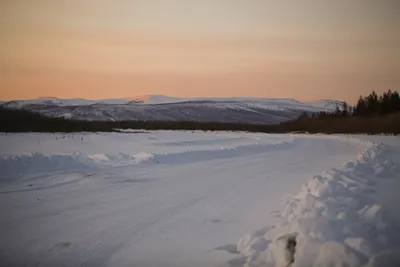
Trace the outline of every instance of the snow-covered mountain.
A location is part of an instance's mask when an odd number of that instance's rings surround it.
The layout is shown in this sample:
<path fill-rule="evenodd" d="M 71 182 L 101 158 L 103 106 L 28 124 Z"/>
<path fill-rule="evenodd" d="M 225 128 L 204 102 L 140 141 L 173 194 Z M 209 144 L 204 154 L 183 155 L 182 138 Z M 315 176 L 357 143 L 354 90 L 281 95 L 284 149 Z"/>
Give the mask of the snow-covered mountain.
<path fill-rule="evenodd" d="M 41 97 L 36 99 L 26 100 L 17 100 L 6 102 L 4 106 L 15 108 L 22 108 L 29 105 L 45 105 L 68 106 L 81 106 L 97 104 L 126 104 L 138 101 L 142 101 L 135 98 L 119 98 L 113 99 L 91 100 L 81 98 L 67 99 L 62 99 L 55 97 Z"/>
<path fill-rule="evenodd" d="M 327 110 L 332 110 L 332 111 L 336 109 L 336 107 L 342 108 L 342 106 L 344 102 L 343 101 L 324 99 L 320 100 L 319 100 L 307 102 L 307 103 L 319 108 Z"/>
<path fill-rule="evenodd" d="M 333 111 L 339 103 L 338 101 L 328 100 L 306 103 L 293 99 L 259 98 L 175 98 L 166 96 L 154 95 L 148 95 L 139 97 L 93 100 L 83 99 L 79 98 L 75 99 L 61 99 L 53 97 L 45 97 L 29 100 L 20 100 L 3 103 L 2 106 L 12 108 L 21 108 L 33 110 L 49 116 L 86 120 L 110 120 L 114 121 L 123 120 L 177 120 L 211 122 L 230 122 L 274 124 L 296 118 L 303 112 Z"/>

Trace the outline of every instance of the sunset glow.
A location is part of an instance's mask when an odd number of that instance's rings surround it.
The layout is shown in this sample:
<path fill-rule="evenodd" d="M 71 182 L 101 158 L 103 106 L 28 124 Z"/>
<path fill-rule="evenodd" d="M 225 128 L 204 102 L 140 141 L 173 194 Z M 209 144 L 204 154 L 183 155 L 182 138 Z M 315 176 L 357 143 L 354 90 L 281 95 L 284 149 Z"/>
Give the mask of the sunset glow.
<path fill-rule="evenodd" d="M 381 92 L 391 88 L 398 91 L 400 84 L 400 1 L 393 0 L 375 1 L 274 1 L 252 0 L 158 0 L 132 0 L 128 1 L 94 0 L 7 0 L 0 3 L 0 100 L 24 99 L 48 96 L 67 98 L 81 97 L 95 99 L 125 97 L 149 94 L 159 94 L 183 97 L 231 97 L 235 96 L 296 98 L 300 100 L 339 99 L 354 102 L 360 94 L 366 94 L 373 90 Z"/>

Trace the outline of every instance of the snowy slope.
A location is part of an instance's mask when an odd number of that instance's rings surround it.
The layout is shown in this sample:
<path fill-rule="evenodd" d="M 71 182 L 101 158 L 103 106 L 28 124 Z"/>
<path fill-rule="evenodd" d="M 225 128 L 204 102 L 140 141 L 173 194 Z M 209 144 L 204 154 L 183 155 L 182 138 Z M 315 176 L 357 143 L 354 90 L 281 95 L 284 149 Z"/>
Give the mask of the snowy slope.
<path fill-rule="evenodd" d="M 67 106 L 63 107 L 46 105 L 29 105 L 24 107 L 36 111 L 49 116 L 86 120 L 157 120 L 190 121 L 197 121 L 208 122 L 212 121 L 223 122 L 264 123 L 277 123 L 298 117 L 304 110 L 294 109 L 286 109 L 278 110 L 267 107 L 261 107 L 254 103 L 245 103 L 237 102 L 233 103 L 217 102 L 184 102 L 177 103 L 154 105 L 104 105 L 100 104 L 80 106 Z"/>
<path fill-rule="evenodd" d="M 35 99 L 25 100 L 16 100 L 7 102 L 1 101 L 0 103 L 2 104 L 6 103 L 6 106 L 16 108 L 34 104 L 43 105 L 72 106 L 76 106 L 100 104 L 140 104 L 149 105 L 166 104 L 188 102 L 226 102 L 230 103 L 234 102 L 255 103 L 260 103 L 271 106 L 271 108 L 282 106 L 286 108 L 289 108 L 293 106 L 302 107 L 303 109 L 322 108 L 328 108 L 334 110 L 337 105 L 341 105 L 342 101 L 326 100 L 321 100 L 309 102 L 304 102 L 304 103 L 294 99 L 280 98 L 250 98 L 246 97 L 226 98 L 182 98 L 159 95 L 143 95 L 143 96 L 109 99 L 92 100 L 80 98 L 70 99 L 63 99 L 55 97 L 40 97 Z"/>
<path fill-rule="evenodd" d="M 176 103 L 189 101 L 192 99 L 182 98 L 172 97 L 160 95 L 144 95 L 142 96 L 134 97 L 133 99 L 137 100 L 137 102 L 145 104 L 161 104 Z"/>
<path fill-rule="evenodd" d="M 145 95 L 143 96 L 133 97 L 119 98 L 101 99 L 97 100 L 93 100 L 81 98 L 69 99 L 63 99 L 55 97 L 40 97 L 35 99 L 23 100 L 17 100 L 6 102 L 3 101 L 2 104 L 7 102 L 6 106 L 16 108 L 21 108 L 27 105 L 37 104 L 38 105 L 45 105 L 68 106 L 79 106 L 99 104 L 110 104 L 114 105 L 131 104 L 163 104 L 183 102 L 189 101 L 192 99 L 178 98 L 159 95 Z"/>
<path fill-rule="evenodd" d="M 121 98 L 113 99 L 91 100 L 81 98 L 69 99 L 62 99 L 55 97 L 40 97 L 40 98 L 28 100 L 16 100 L 3 103 L 5 107 L 16 108 L 22 108 L 26 106 L 33 105 L 40 105 L 57 106 L 61 107 L 66 106 L 81 106 L 99 104 L 111 104 L 115 105 L 120 104 L 126 104 L 141 101 L 135 98 Z"/>
<path fill-rule="evenodd" d="M 84 120 L 182 120 L 190 121 L 217 122 L 260 123 L 271 124 L 278 123 L 296 118 L 304 111 L 310 112 L 331 111 L 335 109 L 336 105 L 329 104 L 321 105 L 320 103 L 314 104 L 303 103 L 293 99 L 219 98 L 186 99 L 180 98 L 173 98 L 162 96 L 142 96 L 144 97 L 117 99 L 108 99 L 95 101 L 82 99 L 72 99 L 42 98 L 34 100 L 14 101 L 3 104 L 4 107 L 17 108 L 24 108 L 40 112 L 48 116 L 61 117 Z"/>
<path fill-rule="evenodd" d="M 275 135 L 236 133 L 172 132 L 168 131 L 150 132 L 140 131 L 131 133 L 77 134 L 2 134 L 0 156 L 0 258 L 5 266 L 241 266 L 274 266 L 283 259 L 280 248 L 282 235 L 296 233 L 298 244 L 294 266 L 377 266 L 394 266 L 381 264 L 383 260 L 396 262 L 394 248 L 399 245 L 398 229 L 399 223 L 395 207 L 398 202 L 397 187 L 387 188 L 386 184 L 399 178 L 398 162 L 400 149 L 388 145 L 400 141 L 394 137 L 380 137 L 375 144 L 366 137 L 286 135 Z"/>
<path fill-rule="evenodd" d="M 331 100 L 316 100 L 318 101 L 314 101 L 306 102 L 306 103 L 311 105 L 317 108 L 329 110 L 335 110 L 337 106 L 338 107 L 341 108 L 343 104 L 343 101 Z"/>

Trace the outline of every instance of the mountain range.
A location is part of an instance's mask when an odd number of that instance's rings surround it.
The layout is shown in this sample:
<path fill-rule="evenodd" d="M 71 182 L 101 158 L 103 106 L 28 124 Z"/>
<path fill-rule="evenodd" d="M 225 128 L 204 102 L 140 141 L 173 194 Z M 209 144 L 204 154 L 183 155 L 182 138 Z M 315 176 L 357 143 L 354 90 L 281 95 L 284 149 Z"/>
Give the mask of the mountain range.
<path fill-rule="evenodd" d="M 41 97 L 36 99 L 26 100 L 18 100 L 0 103 L 2 107 L 29 109 L 53 117 L 62 117 L 71 119 L 88 120 L 114 121 L 127 120 L 164 120 L 187 121 L 216 122 L 252 123 L 263 124 L 273 124 L 278 123 L 296 118 L 303 112 L 309 112 L 332 111 L 341 106 L 343 102 L 332 100 L 321 100 L 310 102 L 301 102 L 295 99 L 273 98 L 180 98 L 157 95 L 147 95 L 137 97 L 93 100 L 80 98 L 72 99 L 62 99 L 54 97 Z"/>

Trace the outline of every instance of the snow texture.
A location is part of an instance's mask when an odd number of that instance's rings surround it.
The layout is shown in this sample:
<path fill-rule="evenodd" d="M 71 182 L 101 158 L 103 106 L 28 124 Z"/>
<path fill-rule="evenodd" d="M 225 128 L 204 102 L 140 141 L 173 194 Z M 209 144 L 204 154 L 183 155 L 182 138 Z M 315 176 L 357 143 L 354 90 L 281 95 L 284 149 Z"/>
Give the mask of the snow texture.
<path fill-rule="evenodd" d="M 399 266 L 400 239 L 399 234 L 400 211 L 397 207 L 399 182 L 400 144 L 398 137 L 388 136 L 277 135 L 249 133 L 209 132 L 137 131 L 124 130 L 119 133 L 25 134 L 0 134 L 0 266 L 175 266 L 226 266 L 289 266 L 337 266 Z"/>
<path fill-rule="evenodd" d="M 295 262 L 290 266 L 364 266 L 398 266 L 400 259 L 398 251 L 392 249 L 400 246 L 400 229 L 398 224 L 370 194 L 374 191 L 375 179 L 384 178 L 399 178 L 399 169 L 397 165 L 385 157 L 388 147 L 382 143 L 373 145 L 362 153 L 355 162 L 348 162 L 338 169 L 332 169 L 314 177 L 302 187 L 299 193 L 286 202 L 284 209 L 279 215 L 283 220 L 266 231 L 254 231 L 243 237 L 237 244 L 237 249 L 246 259 L 246 266 L 288 266 L 289 263 L 285 254 L 286 235 L 295 235 L 297 240 Z"/>

